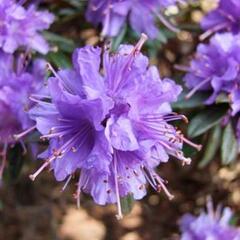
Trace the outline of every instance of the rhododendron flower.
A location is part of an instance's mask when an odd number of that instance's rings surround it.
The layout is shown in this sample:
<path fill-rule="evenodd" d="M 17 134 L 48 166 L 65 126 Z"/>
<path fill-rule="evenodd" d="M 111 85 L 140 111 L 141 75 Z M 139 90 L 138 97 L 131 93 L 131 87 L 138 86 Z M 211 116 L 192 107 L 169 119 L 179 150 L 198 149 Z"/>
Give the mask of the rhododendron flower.
<path fill-rule="evenodd" d="M 240 17 L 239 13 L 240 9 L 240 1 L 238 0 L 220 0 L 218 6 L 215 10 L 211 11 L 205 16 L 201 22 L 201 24 L 202 28 L 207 31 L 200 37 L 203 39 L 207 37 L 213 33 L 224 30 L 226 30 L 230 31 L 234 33 L 239 33 L 240 29 Z"/>
<path fill-rule="evenodd" d="M 197 91 L 212 91 L 212 94 L 206 102 L 208 104 L 214 103 L 219 94 L 223 93 L 229 96 L 230 103 L 232 108 L 232 115 L 236 115 L 240 109 L 239 87 L 240 71 L 239 67 L 240 61 L 239 55 L 240 49 L 240 35 L 234 35 L 230 33 L 226 33 L 222 34 L 217 34 L 211 38 L 209 44 L 200 44 L 197 49 L 195 57 L 191 62 L 190 66 L 187 70 L 188 72 L 185 78 L 186 84 L 188 88 L 192 89 L 188 96 L 189 98 Z"/>
<path fill-rule="evenodd" d="M 13 53 L 17 48 L 22 47 L 28 50 L 31 49 L 35 50 L 45 55 L 49 50 L 49 46 L 43 37 L 40 32 L 49 28 L 50 24 L 54 21 L 54 16 L 47 11 L 37 11 L 35 5 L 31 5 L 27 8 L 21 7 L 21 3 L 17 3 L 13 0 L 0 0 L 0 49 L 7 53 Z"/>
<path fill-rule="evenodd" d="M 81 191 L 91 194 L 97 204 L 118 203 L 118 218 L 122 217 L 120 198 L 130 194 L 136 199 L 141 199 L 146 193 L 146 182 L 150 183 L 155 190 L 159 191 L 163 189 L 169 198 L 173 198 L 165 186 L 165 181 L 156 173 L 155 168 L 161 163 L 167 162 L 170 156 L 174 156 L 184 163 L 190 163 L 190 159 L 184 157 L 182 150 L 183 141 L 199 149 L 201 147 L 186 140 L 181 132 L 171 125 L 171 121 L 187 119 L 183 116 L 172 113 L 170 103 L 176 100 L 182 88 L 169 79 L 160 79 L 156 67 L 150 66 L 148 58 L 139 52 L 146 38 L 146 34 L 142 37 L 136 46 L 122 45 L 117 53 L 111 55 L 107 49 L 103 51 L 99 48 L 88 46 L 75 50 L 73 57 L 74 68 L 57 72 L 49 66 L 54 74 L 48 81 L 49 97 L 44 100 L 36 97 L 37 106 L 31 110 L 31 115 L 37 124 L 37 128 L 42 135 L 41 139 L 49 139 L 50 143 L 49 148 L 39 156 L 47 160 L 38 171 L 30 176 L 33 181 L 41 171 L 48 166 L 51 166 L 58 181 L 67 180 L 67 184 L 74 173 L 79 170 L 80 174 L 76 196 L 79 202 Z"/>
<path fill-rule="evenodd" d="M 27 112 L 33 105 L 29 98 L 30 94 L 41 92 L 42 82 L 45 72 L 44 70 L 46 65 L 45 61 L 41 60 L 35 60 L 32 66 L 27 68 L 25 65 L 25 57 L 19 57 L 16 62 L 12 55 L 0 52 L 0 120 L 0 146 L 1 158 L 0 177 L 1 179 L 6 162 L 6 157 L 8 146 L 13 145 L 19 140 L 25 151 L 25 147 L 22 139 L 19 139 L 25 134 L 15 135 L 25 130 L 34 128 L 34 121 L 30 119 Z"/>
<path fill-rule="evenodd" d="M 208 204 L 208 212 L 203 212 L 197 217 L 190 214 L 187 214 L 183 216 L 180 222 L 181 231 L 182 233 L 181 240 L 221 240 L 219 239 L 228 240 L 240 240 L 240 229 L 230 225 L 230 221 L 232 218 L 233 214 L 230 208 L 227 207 L 222 210 L 219 206 L 215 212 L 213 208 L 211 201 Z"/>
<path fill-rule="evenodd" d="M 144 32 L 151 38 L 157 38 L 159 34 L 158 28 L 155 24 L 156 17 L 157 18 L 172 31 L 176 32 L 180 31 L 166 20 L 162 13 L 167 7 L 171 6 L 184 1 L 174 0 L 109 0 L 104 0 L 102 1 L 94 0 L 89 1 L 88 10 L 86 15 L 88 20 L 96 25 L 101 24 L 103 28 L 102 31 L 102 35 L 112 37 L 117 35 L 120 31 L 127 19 L 129 14 L 129 21 L 132 28 L 139 34 Z"/>

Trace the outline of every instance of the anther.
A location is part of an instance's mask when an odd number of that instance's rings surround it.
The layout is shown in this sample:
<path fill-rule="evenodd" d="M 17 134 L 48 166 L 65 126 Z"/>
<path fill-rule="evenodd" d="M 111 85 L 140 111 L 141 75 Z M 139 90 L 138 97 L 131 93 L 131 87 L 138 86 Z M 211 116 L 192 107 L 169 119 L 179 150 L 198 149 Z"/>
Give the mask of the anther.
<path fill-rule="evenodd" d="M 30 128 L 19 134 L 17 134 L 13 135 L 14 139 L 17 140 L 18 140 L 25 136 L 29 133 L 33 131 L 36 127 L 36 125 L 35 125 Z"/>

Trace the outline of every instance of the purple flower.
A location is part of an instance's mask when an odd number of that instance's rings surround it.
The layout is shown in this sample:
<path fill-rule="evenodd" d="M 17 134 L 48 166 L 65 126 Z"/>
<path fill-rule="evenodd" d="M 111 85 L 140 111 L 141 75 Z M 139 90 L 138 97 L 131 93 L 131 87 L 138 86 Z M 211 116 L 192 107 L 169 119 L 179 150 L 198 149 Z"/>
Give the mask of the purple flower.
<path fill-rule="evenodd" d="M 109 0 L 105 0 L 101 1 L 95 0 L 90 0 L 89 3 L 87 12 L 86 16 L 88 20 L 96 25 L 101 24 L 103 28 L 102 31 L 102 35 L 112 37 L 118 35 L 121 29 L 125 23 L 129 14 L 129 21 L 132 28 L 139 34 L 143 32 L 153 39 L 158 37 L 159 31 L 155 23 L 156 18 L 160 18 L 158 19 L 171 30 L 177 33 L 179 30 L 166 20 L 162 13 L 168 6 L 177 4 L 177 2 L 184 2 L 177 0 Z"/>
<path fill-rule="evenodd" d="M 231 104 L 232 110 L 232 115 L 236 115 L 240 109 L 240 102 L 239 85 L 240 71 L 239 66 L 240 60 L 239 56 L 240 50 L 240 35 L 234 35 L 230 33 L 226 33 L 222 34 L 217 34 L 211 38 L 209 44 L 200 44 L 197 49 L 195 57 L 191 62 L 190 66 L 187 70 L 188 72 L 185 77 L 186 84 L 188 88 L 192 89 L 187 98 L 191 97 L 196 91 L 212 91 L 212 94 L 206 102 L 206 104 L 212 104 L 221 93 L 227 95 Z"/>
<path fill-rule="evenodd" d="M 49 28 L 50 24 L 54 21 L 54 16 L 47 11 L 37 11 L 35 6 L 33 4 L 27 8 L 25 8 L 13 0 L 0 0 L 0 47 L 4 52 L 9 53 L 13 53 L 17 48 L 22 47 L 26 49 L 32 49 L 37 51 L 45 55 L 49 50 L 49 46 L 43 37 L 40 33 L 42 31 Z"/>
<path fill-rule="evenodd" d="M 107 50 L 102 52 L 100 48 L 96 48 L 89 46 L 75 50 L 73 57 L 73 69 L 63 70 L 56 72 L 49 66 L 54 74 L 48 81 L 49 99 L 34 98 L 38 105 L 31 110 L 31 116 L 37 123 L 37 127 L 42 135 L 41 139 L 49 139 L 50 143 L 49 148 L 39 156 L 47 160 L 38 171 L 30 176 L 33 181 L 44 168 L 50 165 L 58 181 L 67 180 L 66 185 L 77 170 L 80 174 L 76 196 L 79 202 L 81 191 L 91 194 L 97 204 L 118 203 L 118 216 L 122 217 L 120 198 L 130 194 L 136 199 L 141 199 L 146 193 L 145 185 L 148 181 L 156 191 L 163 189 L 170 198 L 173 198 L 166 188 L 163 179 L 155 172 L 155 168 L 161 163 L 168 162 L 169 156 L 173 156 L 185 163 L 190 163 L 190 159 L 184 157 L 181 149 L 184 141 L 197 148 L 201 147 L 188 141 L 170 122 L 176 120 L 187 119 L 183 116 L 172 113 L 170 103 L 176 100 L 182 88 L 169 79 L 161 80 L 155 67 L 149 67 L 148 58 L 139 52 L 147 36 L 143 35 L 136 46 L 122 45 L 116 54 L 110 54 Z"/>
<path fill-rule="evenodd" d="M 207 31 L 200 37 L 203 39 L 207 37 L 213 33 L 224 30 L 232 31 L 234 33 L 239 33 L 240 27 L 240 17 L 239 13 L 240 9 L 240 2 L 237 0 L 220 0 L 219 4 L 217 8 L 206 15 L 203 19 L 201 23 L 202 28 Z"/>
<path fill-rule="evenodd" d="M 0 124 L 0 147 L 2 159 L 0 170 L 0 177 L 1 179 L 4 168 L 6 164 L 6 157 L 8 146 L 15 144 L 18 139 L 25 150 L 24 144 L 21 138 L 26 133 L 34 127 L 34 122 L 28 117 L 27 111 L 32 107 L 32 103 L 29 99 L 30 94 L 36 93 L 40 92 L 41 89 L 44 70 L 45 65 L 43 60 L 36 60 L 30 70 L 24 66 L 25 56 L 20 57 L 16 62 L 13 55 L 7 54 L 3 52 L 0 52 Z M 25 133 L 19 134 L 21 132 L 26 129 L 28 129 Z"/>
<path fill-rule="evenodd" d="M 181 231 L 182 233 L 181 240 L 217 240 L 221 239 L 226 240 L 240 240 L 240 230 L 235 227 L 230 225 L 230 221 L 233 215 L 231 209 L 226 207 L 222 210 L 219 206 L 215 212 L 210 201 L 208 204 L 208 212 L 203 212 L 197 217 L 190 214 L 185 214 L 182 218 L 180 222 Z"/>

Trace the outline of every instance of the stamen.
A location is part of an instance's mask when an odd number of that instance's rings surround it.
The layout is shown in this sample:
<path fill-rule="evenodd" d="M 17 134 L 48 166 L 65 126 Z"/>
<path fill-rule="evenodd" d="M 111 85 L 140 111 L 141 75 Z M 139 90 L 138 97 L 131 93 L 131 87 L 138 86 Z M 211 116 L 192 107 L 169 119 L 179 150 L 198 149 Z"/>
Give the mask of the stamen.
<path fill-rule="evenodd" d="M 34 174 L 29 175 L 29 177 L 33 182 L 39 174 L 48 166 L 49 166 L 52 161 L 56 159 L 56 156 L 53 156 L 45 162 Z"/>
<path fill-rule="evenodd" d="M 22 5 L 26 3 L 28 1 L 26 0 L 18 0 L 20 1 L 16 4 L 21 5 Z"/>
<path fill-rule="evenodd" d="M 90 128 L 91 127 L 87 127 L 80 131 L 71 138 L 57 150 L 53 150 L 53 156 L 51 156 L 49 160 L 48 160 L 33 174 L 29 176 L 32 181 L 34 181 L 37 176 L 54 160 L 66 153 L 70 148 L 71 150 L 72 145 L 73 145 L 77 142 L 80 135 L 82 135 L 81 144 L 79 144 L 79 148 L 81 146 L 86 138 L 88 132 Z"/>
<path fill-rule="evenodd" d="M 81 177 L 82 177 L 80 174 L 79 178 L 77 190 L 76 194 L 77 206 L 78 210 L 80 207 L 80 202 L 81 188 Z"/>
<path fill-rule="evenodd" d="M 180 4 L 184 4 L 182 5 L 186 4 L 185 0 L 178 0 L 176 1 Z"/>
<path fill-rule="evenodd" d="M 73 153 L 76 153 L 77 152 L 77 148 L 76 147 L 72 147 L 71 149 Z"/>
<path fill-rule="evenodd" d="M 47 139 L 55 137 L 61 137 L 68 133 L 69 133 L 69 132 L 71 128 L 68 129 L 54 133 L 44 135 L 40 136 L 41 141 L 43 139 Z"/>
<path fill-rule="evenodd" d="M 185 97 L 185 99 L 188 99 L 192 97 L 197 91 L 198 90 L 202 87 L 207 83 L 212 80 L 210 79 L 212 78 L 208 78 L 206 79 L 201 82 L 190 91 Z"/>
<path fill-rule="evenodd" d="M 218 204 L 214 215 L 215 215 L 215 219 L 220 220 L 221 216 L 222 208 L 222 204 Z"/>
<path fill-rule="evenodd" d="M 47 62 L 47 69 L 51 71 L 55 77 L 56 78 L 60 81 L 61 81 L 61 82 L 66 90 L 69 92 L 72 92 L 70 93 L 74 92 L 73 89 L 71 89 L 70 85 L 68 83 L 68 79 L 63 76 L 61 77 L 54 69 L 49 62 L 48 64 Z"/>
<path fill-rule="evenodd" d="M 49 134 L 51 134 L 55 132 L 55 133 L 59 130 L 63 129 L 67 129 L 72 128 L 72 125 L 68 124 L 63 124 L 65 125 L 60 125 L 52 127 L 49 131 Z"/>
<path fill-rule="evenodd" d="M 187 66 L 175 64 L 174 67 L 174 69 L 185 72 L 190 72 L 191 70 L 191 68 Z"/>
<path fill-rule="evenodd" d="M 154 185 L 152 181 L 146 173 L 146 172 L 143 171 L 145 177 L 154 190 L 157 191 L 157 189 L 155 185 Z"/>
<path fill-rule="evenodd" d="M 133 53 L 135 54 L 140 52 L 142 47 L 143 47 L 144 43 L 147 41 L 148 37 L 145 33 L 142 33 L 140 38 L 138 42 L 134 48 Z"/>
<path fill-rule="evenodd" d="M 77 208 L 80 208 L 80 203 L 81 189 L 83 189 L 87 188 L 87 184 L 88 184 L 90 178 L 89 177 L 87 174 L 83 174 L 81 173 L 79 177 L 78 184 L 76 185 L 78 185 L 76 193 L 75 192 L 74 196 L 77 201 Z"/>
<path fill-rule="evenodd" d="M 179 115 L 178 114 L 174 115 L 165 115 L 165 116 L 163 115 L 159 117 L 158 115 L 154 116 L 153 114 L 152 117 L 144 117 L 142 118 L 148 121 L 152 121 L 155 122 L 157 120 L 163 121 L 163 120 L 167 122 L 178 120 L 182 120 L 187 123 L 189 122 L 187 117 L 184 115 L 179 114 Z"/>
<path fill-rule="evenodd" d="M 189 122 L 188 118 L 184 115 L 178 115 L 182 117 L 182 119 L 185 123 L 189 123 Z"/>
<path fill-rule="evenodd" d="M 18 7 L 23 5 L 23 3 L 24 5 L 27 0 L 19 0 L 19 1 L 15 6 L 12 10 L 11 8 L 12 13 L 14 13 L 17 9 Z M 12 5 L 14 4 L 13 2 Z"/>
<path fill-rule="evenodd" d="M 126 60 L 126 64 L 123 65 L 121 71 L 122 72 L 126 71 L 130 71 L 131 70 L 131 66 L 134 60 L 134 58 L 140 51 L 143 45 L 148 38 L 146 34 L 142 33 L 140 38 L 138 42 L 135 46 L 130 54 L 128 54 L 128 59 Z M 121 78 L 121 74 L 119 74 L 115 80 L 113 84 L 112 82 L 113 88 L 113 92 L 115 93 L 123 86 L 124 86 L 126 80 L 125 78 Z"/>
<path fill-rule="evenodd" d="M 58 120 L 64 122 L 69 122 L 67 123 L 72 122 L 75 120 L 70 119 L 58 118 Z"/>
<path fill-rule="evenodd" d="M 169 22 L 163 15 L 155 10 L 153 10 L 153 11 L 159 19 L 163 25 L 167 27 L 167 28 L 173 32 L 178 33 L 181 31 L 181 30 L 176 27 Z"/>
<path fill-rule="evenodd" d="M 160 183 L 161 188 L 162 188 L 169 199 L 170 200 L 172 200 L 174 197 L 175 196 L 171 194 L 168 190 L 163 182 L 163 180 L 158 176 L 156 176 L 156 180 L 157 178 L 159 185 Z"/>
<path fill-rule="evenodd" d="M 49 166 L 50 163 L 55 159 L 57 158 L 54 156 L 52 157 L 43 164 L 34 174 L 29 175 L 29 177 L 33 182 L 39 174 L 48 166 Z"/>
<path fill-rule="evenodd" d="M 85 128 L 81 131 L 80 131 L 67 141 L 59 150 L 62 154 L 71 149 L 72 145 L 73 145 L 77 142 L 80 135 L 82 135 L 81 141 L 82 140 L 78 147 L 80 147 L 83 143 L 87 136 L 87 134 L 90 128 L 86 128 L 88 127 Z"/>
<path fill-rule="evenodd" d="M 27 152 L 27 150 L 26 146 L 22 140 L 20 140 L 20 143 L 23 150 L 23 153 L 21 154 L 25 155 Z"/>
<path fill-rule="evenodd" d="M 198 150 L 199 152 L 202 148 L 202 145 L 198 144 L 200 145 L 194 143 L 187 139 L 181 134 L 180 138 L 186 143 L 191 146 Z"/>
<path fill-rule="evenodd" d="M 118 214 L 116 216 L 117 219 L 119 220 L 123 218 L 123 216 L 121 206 L 120 196 L 119 192 L 118 177 L 117 165 L 116 158 L 116 154 L 114 154 L 115 156 L 113 157 L 114 171 L 114 178 L 115 184 L 116 198 L 117 202 Z"/>
<path fill-rule="evenodd" d="M 65 190 L 69 183 L 72 178 L 72 175 L 70 175 L 67 179 L 64 185 L 61 190 L 61 192 L 65 191 Z"/>
<path fill-rule="evenodd" d="M 152 125 L 151 127 L 151 125 L 143 126 L 145 125 L 141 126 L 145 129 L 146 129 L 147 132 L 151 133 L 154 137 L 158 138 L 159 136 L 163 137 L 161 136 L 166 136 L 166 138 L 169 134 L 170 136 L 168 137 L 172 136 L 170 137 L 174 136 L 175 133 L 174 133 L 173 129 L 168 129 L 163 126 L 164 127 L 160 127 Z"/>
<path fill-rule="evenodd" d="M 30 100 L 41 105 L 42 104 L 48 105 L 52 105 L 52 103 L 41 100 L 43 99 L 38 99 L 31 96 L 30 95 L 29 100 Z"/>
<path fill-rule="evenodd" d="M 102 1 L 98 2 L 98 5 L 92 4 L 91 3 L 91 8 L 93 11 L 97 11 L 104 3 L 105 2 L 100 2 Z"/>
<path fill-rule="evenodd" d="M 182 161 L 182 166 L 189 165 L 190 165 L 192 160 L 190 159 L 192 158 L 186 158 L 181 151 L 177 151 L 175 157 L 176 157 L 180 160 Z"/>
<path fill-rule="evenodd" d="M 105 12 L 103 12 L 105 18 L 104 20 L 104 24 L 101 34 L 101 40 L 103 40 L 104 36 L 107 35 L 107 34 L 109 27 L 111 19 L 110 18 L 110 13 L 108 9 L 107 8 Z"/>
<path fill-rule="evenodd" d="M 167 115 L 163 117 L 163 121 L 164 120 L 167 122 L 179 120 L 183 120 L 186 124 L 187 123 L 189 122 L 187 117 L 185 115 L 179 114 L 180 115 L 171 116 Z"/>
<path fill-rule="evenodd" d="M 47 95 L 35 94 L 30 95 L 34 98 L 45 99 L 51 99 L 51 97 Z"/>
<path fill-rule="evenodd" d="M 145 167 L 142 168 L 145 177 L 153 188 L 158 192 L 160 192 L 162 188 L 163 190 L 169 199 L 170 200 L 172 200 L 174 197 L 168 190 L 163 182 L 165 181 L 159 177 L 154 171 Z"/>
<path fill-rule="evenodd" d="M 36 125 L 35 125 L 30 128 L 19 134 L 17 134 L 13 135 L 14 139 L 17 140 L 18 140 L 25 136 L 29 133 L 36 129 Z"/>
<path fill-rule="evenodd" d="M 208 196 L 207 199 L 207 208 L 208 214 L 213 218 L 211 219 L 215 219 L 214 209 L 212 200 L 210 196 Z"/>
<path fill-rule="evenodd" d="M 201 34 L 199 38 L 200 40 L 201 41 L 205 40 L 207 38 L 216 32 L 217 32 L 227 27 L 228 26 L 227 23 L 223 23 L 218 25 L 217 25 L 203 33 L 204 34 Z"/>
<path fill-rule="evenodd" d="M 221 9 L 218 9 L 218 13 L 219 11 L 223 16 L 228 18 L 231 22 L 236 23 L 236 19 L 230 14 Z"/>
<path fill-rule="evenodd" d="M 157 187 L 156 186 L 157 184 L 151 173 L 149 169 L 143 166 L 142 169 L 145 177 L 150 184 L 153 188 L 153 189 L 157 191 Z"/>
<path fill-rule="evenodd" d="M 46 63 L 48 64 L 46 65 L 48 70 L 50 70 L 56 78 L 62 82 L 62 79 L 59 75 L 54 69 L 50 63 Z"/>
<path fill-rule="evenodd" d="M 183 154 L 180 150 L 176 149 L 172 146 L 168 145 L 168 144 L 161 140 L 158 140 L 159 145 L 160 144 L 168 150 L 169 150 L 169 154 L 177 158 L 183 162 L 183 165 L 187 164 L 187 165 L 191 163 L 191 159 L 189 158 L 185 158 Z"/>

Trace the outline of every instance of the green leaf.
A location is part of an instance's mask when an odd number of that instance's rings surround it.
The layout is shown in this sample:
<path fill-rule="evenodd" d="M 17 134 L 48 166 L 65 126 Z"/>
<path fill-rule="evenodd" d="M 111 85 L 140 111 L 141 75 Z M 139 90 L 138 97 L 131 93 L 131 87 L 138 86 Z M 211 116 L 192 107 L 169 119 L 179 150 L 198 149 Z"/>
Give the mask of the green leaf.
<path fill-rule="evenodd" d="M 162 43 L 166 44 L 168 39 L 167 38 L 166 33 L 164 31 L 160 30 L 159 31 L 159 35 L 158 33 L 157 39 Z"/>
<path fill-rule="evenodd" d="M 5 173 L 6 171 L 6 175 L 7 181 L 12 182 L 14 182 L 18 177 L 19 176 L 22 169 L 23 163 L 24 162 L 23 149 L 21 145 L 19 144 L 18 144 L 14 146 L 14 148 L 9 151 L 7 157 L 8 163 Z"/>
<path fill-rule="evenodd" d="M 230 220 L 229 223 L 229 225 L 233 226 L 237 226 L 239 219 L 239 217 L 234 215 Z"/>
<path fill-rule="evenodd" d="M 205 109 L 196 115 L 191 121 L 188 128 L 188 136 L 192 138 L 196 137 L 206 132 L 213 127 L 218 124 L 226 113 L 228 108 L 228 106 L 222 104 L 220 105 L 214 106 L 208 109 Z"/>
<path fill-rule="evenodd" d="M 61 36 L 57 34 L 45 31 L 43 34 L 47 41 L 54 45 L 56 45 L 59 49 L 60 50 L 68 53 L 72 53 L 75 48 L 75 44 L 72 40 Z"/>
<path fill-rule="evenodd" d="M 117 50 L 122 42 L 126 34 L 127 30 L 127 26 L 125 25 L 122 29 L 120 33 L 117 37 L 113 38 L 112 42 L 112 46 L 111 49 L 113 52 L 117 51 Z"/>
<path fill-rule="evenodd" d="M 235 137 L 233 129 L 231 123 L 229 123 L 225 128 L 223 134 L 221 150 L 221 155 L 222 163 L 224 164 L 228 164 L 232 162 L 237 159 L 236 158 L 238 153 L 238 145 L 236 137 Z"/>
<path fill-rule="evenodd" d="M 70 68 L 71 66 L 71 62 L 69 58 L 62 52 L 55 52 L 57 53 L 52 52 L 47 55 L 48 60 L 58 67 L 59 68 Z"/>
<path fill-rule="evenodd" d="M 185 97 L 187 93 L 185 92 L 184 92 L 179 96 L 179 100 L 171 105 L 175 109 L 190 109 L 198 107 L 202 107 L 204 105 L 204 101 L 209 97 L 209 94 L 207 93 L 202 92 L 196 93 L 189 99 L 185 99 Z"/>
<path fill-rule="evenodd" d="M 72 0 L 64 0 L 65 2 L 73 6 L 73 7 L 80 8 L 82 7 L 85 2 L 86 1 Z"/>
<path fill-rule="evenodd" d="M 59 15 L 62 16 L 66 17 L 67 16 L 74 16 L 76 14 L 76 10 L 71 8 L 64 8 L 59 10 Z"/>
<path fill-rule="evenodd" d="M 211 131 L 209 136 L 208 141 L 207 141 L 205 150 L 204 155 L 199 165 L 200 168 L 204 168 L 214 157 L 220 145 L 221 139 L 221 127 L 218 125 L 216 125 Z"/>
<path fill-rule="evenodd" d="M 127 196 L 123 197 L 120 199 L 122 211 L 123 214 L 125 215 L 130 213 L 133 207 L 134 201 L 133 194 L 128 194 Z"/>

